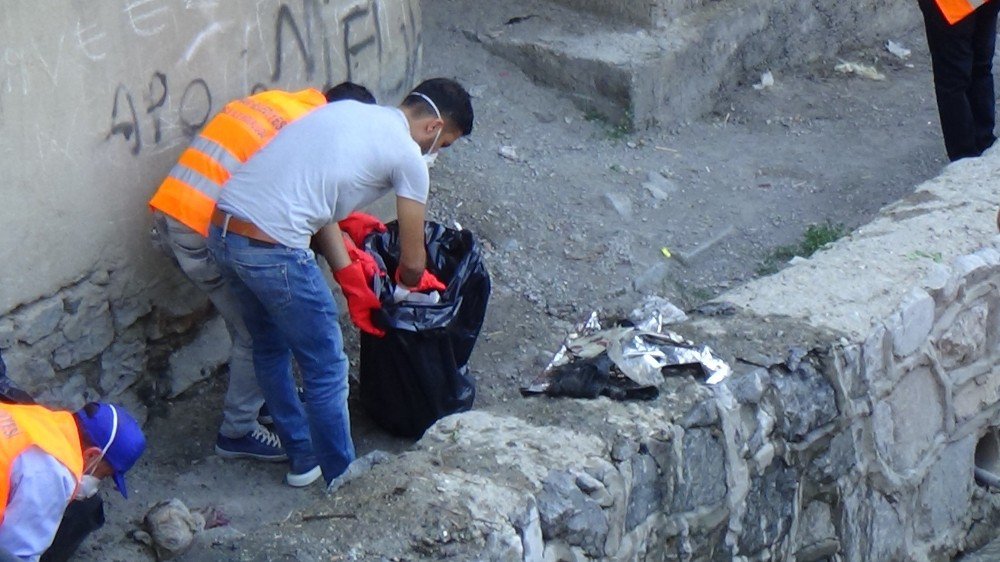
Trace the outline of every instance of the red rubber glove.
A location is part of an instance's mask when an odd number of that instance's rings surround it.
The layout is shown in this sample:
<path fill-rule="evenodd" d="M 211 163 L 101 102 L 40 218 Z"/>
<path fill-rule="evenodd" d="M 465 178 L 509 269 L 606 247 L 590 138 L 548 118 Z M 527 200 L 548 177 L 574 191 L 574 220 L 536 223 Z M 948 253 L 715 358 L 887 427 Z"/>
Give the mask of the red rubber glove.
<path fill-rule="evenodd" d="M 343 237 L 344 242 L 347 253 L 352 263 L 359 262 L 361 263 L 367 281 L 370 285 L 372 280 L 377 276 L 385 276 L 386 272 L 382 270 L 372 256 L 358 247 L 350 237 L 345 233 Z"/>
<path fill-rule="evenodd" d="M 358 245 L 362 245 L 366 236 L 372 232 L 386 232 L 387 228 L 379 219 L 371 215 L 355 211 L 351 213 L 345 218 L 338 222 L 339 229 L 346 234 Z"/>
<path fill-rule="evenodd" d="M 397 268 L 395 279 L 396 284 L 404 287 L 412 292 L 419 292 L 442 291 L 446 290 L 446 285 L 443 283 L 432 273 L 429 270 L 425 269 L 417 285 L 412 287 L 408 286 L 400 280 L 399 271 Z"/>
<path fill-rule="evenodd" d="M 347 301 L 350 316 L 354 324 L 362 331 L 378 337 L 383 337 L 386 332 L 376 326 L 373 320 L 373 312 L 381 308 L 381 303 L 367 282 L 363 262 L 355 261 L 350 265 L 333 273 L 334 278 L 340 286 Z"/>

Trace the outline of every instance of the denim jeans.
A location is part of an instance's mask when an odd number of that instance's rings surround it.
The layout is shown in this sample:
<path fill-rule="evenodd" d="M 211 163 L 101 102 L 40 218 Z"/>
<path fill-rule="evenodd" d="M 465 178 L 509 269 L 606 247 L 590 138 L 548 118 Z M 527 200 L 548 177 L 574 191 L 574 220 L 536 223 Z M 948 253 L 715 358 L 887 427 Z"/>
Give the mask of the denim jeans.
<path fill-rule="evenodd" d="M 155 242 L 175 261 L 189 280 L 209 298 L 224 321 L 230 336 L 232 345 L 229 363 L 229 381 L 224 400 L 222 423 L 219 432 L 226 437 L 236 439 L 251 433 L 257 426 L 257 417 L 264 400 L 255 376 L 252 355 L 251 338 L 243 320 L 239 304 L 208 250 L 207 241 L 202 235 L 179 222 L 157 211 L 153 216 L 158 238 Z"/>
<path fill-rule="evenodd" d="M 348 410 L 348 368 L 335 300 L 311 250 L 260 243 L 214 226 L 210 230 L 209 245 L 214 257 L 231 283 L 253 341 L 253 358 L 259 385 L 263 392 L 281 439 L 295 472 L 311 469 L 318 463 L 327 483 L 344 471 L 355 457 Z M 291 368 L 293 354 L 300 368 L 305 396 L 305 409 L 298 398 Z"/>

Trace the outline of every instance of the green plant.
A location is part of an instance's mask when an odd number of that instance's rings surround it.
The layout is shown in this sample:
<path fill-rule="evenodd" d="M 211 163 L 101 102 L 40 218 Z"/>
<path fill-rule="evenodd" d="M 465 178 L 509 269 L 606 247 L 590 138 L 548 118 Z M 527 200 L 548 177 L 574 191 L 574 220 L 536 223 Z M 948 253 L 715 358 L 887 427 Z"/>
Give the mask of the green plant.
<path fill-rule="evenodd" d="M 606 137 L 611 140 L 622 140 L 635 131 L 632 126 L 633 118 L 633 111 L 629 108 L 622 119 L 616 123 L 611 121 L 605 114 L 593 109 L 589 109 L 583 113 L 585 121 L 600 123 Z"/>
<path fill-rule="evenodd" d="M 813 224 L 808 226 L 803 234 L 803 239 L 797 244 L 777 247 L 766 257 L 757 271 L 758 275 L 767 275 L 775 273 L 779 270 L 780 266 L 797 256 L 807 258 L 827 245 L 844 236 L 848 232 L 844 224 L 834 224 L 828 220 L 823 224 Z"/>

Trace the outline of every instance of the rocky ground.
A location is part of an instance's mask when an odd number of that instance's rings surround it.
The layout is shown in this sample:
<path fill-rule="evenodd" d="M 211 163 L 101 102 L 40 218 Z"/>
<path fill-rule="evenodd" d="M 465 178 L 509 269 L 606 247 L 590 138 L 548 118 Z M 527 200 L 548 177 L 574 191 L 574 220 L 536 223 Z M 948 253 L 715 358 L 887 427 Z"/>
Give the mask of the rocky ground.
<path fill-rule="evenodd" d="M 451 16 L 476 4 L 470 0 L 438 0 L 424 4 L 424 76 L 455 76 L 473 92 L 477 118 L 473 135 L 445 152 L 432 172 L 431 218 L 449 225 L 456 222 L 476 233 L 484 247 L 493 282 L 491 306 L 471 366 L 478 383 L 477 408 L 524 412 L 543 400 L 522 398 L 517 389 L 542 368 L 571 326 L 595 309 L 610 313 L 629 311 L 646 294 L 662 295 L 683 308 L 693 306 L 776 266 L 772 257 L 779 248 L 801 244 L 810 224 L 850 229 L 868 221 L 879 208 L 911 191 L 946 163 L 933 96 L 929 60 L 921 28 L 903 31 L 891 39 L 914 51 L 903 61 L 877 44 L 804 65 L 776 62 L 772 88 L 753 89 L 761 75 L 749 75 L 718 92 L 716 110 L 705 116 L 680 116 L 681 125 L 662 130 L 630 132 L 583 113 L 563 93 L 532 84 L 516 67 L 483 51 Z M 216 506 L 228 515 L 231 524 L 212 531 L 208 542 L 191 551 L 187 559 L 223 560 L 240 549 L 240 536 L 262 532 L 303 506 L 325 498 L 320 486 L 294 491 L 281 483 L 285 466 L 222 461 L 211 453 L 223 384 L 219 381 L 201 386 L 151 414 L 149 452 L 130 475 L 130 501 L 109 495 L 109 524 L 81 548 L 79 560 L 143 560 L 152 555 L 127 535 L 154 502 L 176 496 L 191 507 Z M 356 446 L 360 455 L 376 448 L 398 453 L 412 445 L 379 432 L 352 398 Z M 875 65 L 886 77 L 878 81 L 834 71 L 841 59 Z M 348 328 L 348 353 L 357 358 L 357 336 Z M 328 537 L 350 546 L 351 537 Z"/>

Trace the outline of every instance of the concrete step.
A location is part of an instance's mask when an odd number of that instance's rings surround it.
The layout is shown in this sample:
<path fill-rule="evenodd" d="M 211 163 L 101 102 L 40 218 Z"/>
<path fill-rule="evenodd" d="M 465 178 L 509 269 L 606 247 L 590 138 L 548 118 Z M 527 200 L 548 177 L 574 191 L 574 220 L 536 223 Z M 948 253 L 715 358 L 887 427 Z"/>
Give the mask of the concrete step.
<path fill-rule="evenodd" d="M 714 1 L 700 0 L 662 0 L 641 4 L 662 14 L 651 28 L 628 21 L 629 3 L 611 5 L 618 17 L 603 16 L 588 12 L 601 4 L 595 0 L 558 0 L 579 10 L 551 2 L 476 3 L 475 14 L 470 20 L 472 35 L 494 53 L 515 62 L 533 80 L 565 91 L 583 111 L 601 113 L 610 123 L 626 123 L 638 129 L 693 120 L 713 108 L 718 92 L 756 80 L 762 70 L 776 70 L 830 56 L 847 48 L 885 40 L 894 31 L 919 24 L 919 15 L 905 0 L 829 5 L 820 12 L 813 0 L 793 0 L 790 5 L 763 0 Z"/>
<path fill-rule="evenodd" d="M 583 0 L 551 0 L 575 10 L 596 14 L 623 23 L 631 23 L 647 28 L 664 27 L 671 21 L 692 10 L 715 0 L 648 0 L 639 2 L 633 1 Z"/>

